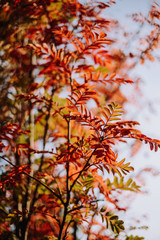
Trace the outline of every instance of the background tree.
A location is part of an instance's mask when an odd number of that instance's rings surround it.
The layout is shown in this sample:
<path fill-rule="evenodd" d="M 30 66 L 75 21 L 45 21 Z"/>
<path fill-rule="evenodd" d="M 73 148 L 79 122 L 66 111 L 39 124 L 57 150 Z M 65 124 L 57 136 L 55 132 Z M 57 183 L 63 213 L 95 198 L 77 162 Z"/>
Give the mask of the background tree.
<path fill-rule="evenodd" d="M 139 191 L 139 187 L 132 178 L 124 178 L 124 176 L 134 169 L 123 159 L 118 159 L 117 146 L 118 142 L 124 142 L 129 138 L 148 143 L 151 149 L 157 151 L 160 145 L 160 141 L 147 137 L 135 128 L 138 122 L 121 120 L 122 107 L 126 100 L 120 89 L 120 85 L 134 83 L 126 76 L 127 72 L 134 64 L 128 65 L 128 57 L 120 50 L 115 48 L 115 40 L 112 36 L 116 23 L 111 20 L 104 18 L 102 13 L 112 5 L 115 1 L 99 2 L 92 2 L 92 4 L 85 4 L 72 0 L 53 1 L 49 0 L 32 0 L 4 1 L 0 3 L 1 10 L 0 17 L 0 46 L 1 68 L 0 76 L 1 92 L 0 105 L 2 110 L 0 132 L 0 142 L 1 160 L 8 163 L 1 171 L 1 201 L 0 206 L 1 216 L 0 235 L 1 239 L 78 239 L 82 236 L 87 239 L 117 239 L 120 232 L 124 233 L 124 223 L 116 214 L 126 210 L 119 198 L 124 190 Z M 130 59 L 135 58 L 130 52 Z M 144 59 L 149 55 L 143 55 Z"/>

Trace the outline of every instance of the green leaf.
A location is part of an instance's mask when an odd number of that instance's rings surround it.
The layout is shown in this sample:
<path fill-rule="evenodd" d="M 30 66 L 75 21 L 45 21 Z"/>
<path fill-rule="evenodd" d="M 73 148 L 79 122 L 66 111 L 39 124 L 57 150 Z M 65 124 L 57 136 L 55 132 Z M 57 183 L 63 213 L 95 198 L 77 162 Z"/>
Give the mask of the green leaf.
<path fill-rule="evenodd" d="M 120 178 L 119 187 L 122 188 L 124 184 L 124 177 L 122 177 Z"/>
<path fill-rule="evenodd" d="M 115 226 L 111 223 L 113 222 L 110 222 L 110 226 L 113 233 L 115 229 Z"/>
<path fill-rule="evenodd" d="M 118 177 L 116 176 L 114 176 L 114 182 L 113 183 L 116 188 L 118 188 Z"/>
<path fill-rule="evenodd" d="M 111 216 L 110 219 L 111 220 L 118 220 L 118 216 L 114 215 L 115 216 Z"/>
<path fill-rule="evenodd" d="M 129 179 L 128 180 L 126 184 L 127 187 L 131 184 L 133 180 L 131 178 Z"/>
<path fill-rule="evenodd" d="M 112 212 L 110 211 L 109 211 L 104 215 L 107 216 L 112 216 Z"/>

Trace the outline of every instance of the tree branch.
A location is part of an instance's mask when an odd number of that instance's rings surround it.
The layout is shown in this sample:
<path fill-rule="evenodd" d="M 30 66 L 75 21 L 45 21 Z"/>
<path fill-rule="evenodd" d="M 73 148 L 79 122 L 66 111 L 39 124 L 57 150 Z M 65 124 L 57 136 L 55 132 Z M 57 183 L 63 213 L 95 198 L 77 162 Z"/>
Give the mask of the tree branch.
<path fill-rule="evenodd" d="M 76 182 L 83 172 L 83 170 L 84 172 L 89 162 L 93 155 L 93 154 L 96 150 L 95 148 L 94 151 L 93 151 L 88 159 L 85 164 L 81 171 L 79 173 L 75 180 L 73 182 L 70 188 L 70 193 L 72 190 L 72 189 L 74 186 Z"/>
<path fill-rule="evenodd" d="M 62 203 L 64 206 L 64 202 L 62 198 L 49 187 L 38 179 L 36 177 L 32 176 L 23 170 L 21 171 L 23 175 L 24 174 L 34 180 L 39 184 L 43 186 L 52 194 L 59 199 Z M 5 158 L 1 156 L 0 157 L 0 158 L 7 162 L 15 168 L 18 169 L 18 167 L 11 162 Z"/>

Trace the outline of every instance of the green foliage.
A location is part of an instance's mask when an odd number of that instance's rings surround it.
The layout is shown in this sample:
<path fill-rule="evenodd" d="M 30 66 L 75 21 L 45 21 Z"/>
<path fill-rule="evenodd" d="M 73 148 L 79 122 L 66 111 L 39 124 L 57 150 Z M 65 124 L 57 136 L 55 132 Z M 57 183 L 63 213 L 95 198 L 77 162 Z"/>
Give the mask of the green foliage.
<path fill-rule="evenodd" d="M 107 188 L 108 186 L 109 190 L 116 189 L 127 190 L 131 191 L 135 191 L 135 192 L 139 191 L 140 187 L 140 186 L 137 185 L 135 181 L 132 180 L 134 179 L 129 178 L 125 184 L 124 179 L 124 177 L 120 177 L 119 180 L 117 176 L 114 176 L 114 180 L 112 183 L 108 177 L 106 181 L 107 185 Z"/>
<path fill-rule="evenodd" d="M 108 229 L 110 226 L 110 230 L 111 229 L 113 233 L 118 234 L 120 233 L 118 232 L 125 230 L 124 225 L 124 221 L 120 220 L 119 221 L 119 217 L 115 215 L 111 214 L 113 213 L 109 211 L 109 213 L 108 211 L 105 215 L 106 225 Z"/>
<path fill-rule="evenodd" d="M 132 236 L 126 236 L 125 240 L 143 240 L 144 238 L 145 237 L 141 237 L 130 235 Z"/>

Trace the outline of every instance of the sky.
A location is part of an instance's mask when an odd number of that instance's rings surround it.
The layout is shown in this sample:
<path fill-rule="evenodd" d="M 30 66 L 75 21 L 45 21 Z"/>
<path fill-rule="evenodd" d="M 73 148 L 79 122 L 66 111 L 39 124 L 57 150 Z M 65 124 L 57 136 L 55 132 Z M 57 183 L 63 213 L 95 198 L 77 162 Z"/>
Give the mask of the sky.
<path fill-rule="evenodd" d="M 130 231 L 130 234 L 144 236 L 146 240 L 160 240 L 160 222 L 159 220 L 160 212 L 160 152 L 153 152 L 149 151 L 148 146 L 145 145 L 135 157 L 130 159 L 137 173 L 142 169 L 152 167 L 155 169 L 154 172 L 156 176 L 154 176 L 150 173 L 145 174 L 145 181 L 146 185 L 142 187 L 143 192 L 144 191 L 149 193 L 145 194 L 139 194 L 134 200 L 130 202 L 130 208 L 127 212 L 126 216 L 126 220 L 130 223 L 132 223 L 132 218 L 141 219 L 141 223 L 137 223 L 136 227 L 146 225 L 150 228 L 148 230 L 140 229 Z M 145 65 L 137 65 L 132 71 L 130 75 L 134 77 L 134 76 L 138 76 L 141 78 L 140 87 L 142 92 L 144 96 L 137 96 L 136 102 L 139 102 L 142 107 L 141 109 L 137 106 L 133 108 L 132 113 L 133 120 L 137 120 L 141 123 L 140 130 L 145 134 L 150 137 L 160 139 L 160 78 L 160 62 L 156 61 L 152 62 L 147 61 Z M 114 19 L 116 17 L 121 23 L 126 30 L 135 30 L 138 26 L 130 20 L 127 15 L 138 12 L 142 12 L 146 16 L 148 11 L 150 4 L 151 6 L 152 1 L 148 0 L 117 0 L 115 5 L 106 13 Z M 123 93 L 127 95 L 128 87 L 127 85 L 123 89 Z M 128 111 L 128 117 L 131 111 L 131 107 L 129 104 L 126 108 Z M 131 86 L 129 92 L 135 91 Z M 127 150 L 122 153 L 127 155 Z M 147 29 L 143 29 L 144 32 L 149 30 Z M 156 2 L 160 4 L 160 0 Z"/>

